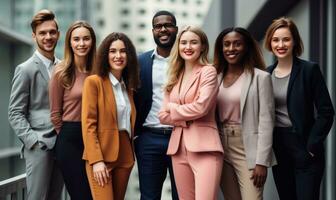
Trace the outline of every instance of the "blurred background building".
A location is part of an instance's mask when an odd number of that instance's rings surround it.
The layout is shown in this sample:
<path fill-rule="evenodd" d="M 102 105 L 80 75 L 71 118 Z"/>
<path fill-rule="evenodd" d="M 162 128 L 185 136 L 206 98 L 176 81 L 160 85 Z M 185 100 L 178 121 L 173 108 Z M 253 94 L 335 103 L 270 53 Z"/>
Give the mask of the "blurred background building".
<path fill-rule="evenodd" d="M 9 125 L 7 114 L 9 97 L 11 86 L 11 81 L 16 65 L 27 59 L 34 52 L 34 44 L 31 38 L 30 21 L 34 13 L 41 9 L 46 8 L 53 10 L 57 16 L 61 33 L 61 37 L 57 46 L 56 53 L 59 58 L 63 58 L 63 51 L 65 32 L 72 22 L 79 19 L 86 20 L 94 27 L 99 43 L 109 33 L 115 31 L 126 33 L 133 41 L 139 53 L 151 49 L 155 46 L 152 36 L 151 20 L 155 12 L 162 9 L 172 11 L 176 16 L 179 28 L 189 24 L 202 26 L 209 38 L 212 49 L 215 39 L 220 31 L 229 26 L 240 26 L 248 29 L 262 45 L 263 39 L 266 29 L 273 19 L 283 16 L 291 17 L 297 24 L 301 34 L 305 48 L 302 58 L 318 62 L 325 77 L 335 106 L 336 102 L 336 62 L 335 55 L 336 41 L 334 36 L 336 29 L 336 17 L 335 0 L 284 0 L 280 1 L 274 0 L 1 0 L 0 15 L 0 138 L 0 181 L 16 176 L 25 172 L 24 167 L 24 160 L 19 159 L 20 143 Z M 336 200 L 335 183 L 336 179 L 335 168 L 336 140 L 334 124 L 326 143 L 327 156 L 325 177 L 323 182 L 321 200 Z M 135 167 L 129 183 L 126 199 L 131 200 L 139 199 L 139 194 L 137 172 Z M 277 194 L 270 170 L 265 190 L 265 199 L 278 200 Z M 170 190 L 168 181 L 164 187 L 162 199 L 166 200 L 170 199 Z M 264 51 L 266 63 L 271 64 L 275 58 L 268 52 Z M 212 50 L 209 55 L 212 57 Z"/>

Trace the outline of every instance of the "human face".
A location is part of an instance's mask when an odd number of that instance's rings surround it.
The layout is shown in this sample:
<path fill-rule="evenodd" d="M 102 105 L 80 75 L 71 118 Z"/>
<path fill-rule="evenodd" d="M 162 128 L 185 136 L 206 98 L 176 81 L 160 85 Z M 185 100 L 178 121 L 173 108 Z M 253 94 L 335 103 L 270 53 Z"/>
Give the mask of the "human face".
<path fill-rule="evenodd" d="M 165 48 L 172 48 L 176 38 L 178 28 L 177 28 L 176 24 L 174 24 L 172 17 L 168 15 L 161 15 L 156 17 L 155 17 L 153 21 L 153 27 L 152 31 L 155 43 L 156 43 L 158 47 Z"/>
<path fill-rule="evenodd" d="M 125 67 L 127 64 L 127 57 L 126 48 L 124 42 L 120 40 L 116 40 L 111 43 L 109 50 L 109 54 L 108 54 L 110 69 L 114 76 L 119 79 L 121 78 L 122 71 Z"/>
<path fill-rule="evenodd" d="M 291 33 L 289 29 L 284 27 L 276 30 L 275 31 L 271 39 L 271 46 L 273 54 L 278 58 L 290 58 L 292 57 L 294 44 L 293 38 Z"/>
<path fill-rule="evenodd" d="M 245 50 L 246 48 L 245 43 L 243 37 L 240 33 L 233 31 L 231 32 L 230 32 L 223 37 L 223 54 L 225 59 L 229 64 L 233 65 L 240 64 L 242 60 L 242 58 L 245 54 Z"/>
<path fill-rule="evenodd" d="M 92 39 L 90 31 L 87 28 L 83 27 L 78 27 L 72 31 L 70 41 L 71 47 L 76 58 L 77 57 L 83 57 L 87 56 L 92 46 Z"/>
<path fill-rule="evenodd" d="M 189 31 L 185 31 L 181 36 L 179 43 L 179 53 L 182 58 L 187 62 L 191 63 L 195 63 L 199 59 L 202 49 L 202 44 L 199 36 L 193 32 Z"/>
<path fill-rule="evenodd" d="M 55 21 L 51 20 L 49 20 L 42 23 L 36 27 L 35 34 L 33 31 L 32 36 L 35 41 L 37 45 L 37 47 L 40 53 L 48 57 L 48 55 L 52 55 L 53 57 L 55 47 L 56 47 L 58 39 L 59 39 L 59 32 L 56 25 Z"/>

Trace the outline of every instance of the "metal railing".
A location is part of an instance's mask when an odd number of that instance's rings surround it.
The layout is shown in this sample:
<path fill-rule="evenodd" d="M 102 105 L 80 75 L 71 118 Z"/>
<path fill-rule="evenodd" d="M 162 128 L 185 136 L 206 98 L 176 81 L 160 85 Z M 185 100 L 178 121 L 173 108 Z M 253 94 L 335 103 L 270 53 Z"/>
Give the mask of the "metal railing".
<path fill-rule="evenodd" d="M 26 196 L 26 174 L 22 174 L 0 182 L 0 199 L 3 200 L 9 199 L 12 200 L 24 200 Z"/>
<path fill-rule="evenodd" d="M 26 174 L 22 174 L 17 176 L 16 176 L 3 181 L 0 181 L 0 200 L 25 200 L 27 199 L 26 190 Z M 62 193 L 62 200 L 70 200 L 70 198 L 66 191 L 65 186 Z"/>

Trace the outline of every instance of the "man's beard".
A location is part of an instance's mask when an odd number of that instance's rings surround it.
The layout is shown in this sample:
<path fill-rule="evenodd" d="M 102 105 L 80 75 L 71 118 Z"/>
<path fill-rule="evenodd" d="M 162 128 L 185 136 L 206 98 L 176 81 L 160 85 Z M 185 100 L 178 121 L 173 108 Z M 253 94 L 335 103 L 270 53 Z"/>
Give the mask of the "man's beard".
<path fill-rule="evenodd" d="M 56 47 L 57 43 L 56 42 L 51 50 L 45 49 L 43 45 L 38 42 L 36 42 L 39 48 L 40 49 L 46 52 L 54 52 L 54 51 Z"/>
<path fill-rule="evenodd" d="M 154 40 L 157 46 L 165 49 L 171 49 L 173 47 L 176 37 L 175 33 L 174 35 L 170 35 L 170 40 L 166 43 L 161 43 L 158 37 L 154 37 Z"/>

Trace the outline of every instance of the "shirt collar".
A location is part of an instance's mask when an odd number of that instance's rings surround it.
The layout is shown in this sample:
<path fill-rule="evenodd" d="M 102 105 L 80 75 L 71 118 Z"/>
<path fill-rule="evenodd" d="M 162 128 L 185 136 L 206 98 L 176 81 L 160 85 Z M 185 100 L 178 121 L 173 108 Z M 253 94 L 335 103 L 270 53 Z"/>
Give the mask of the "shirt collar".
<path fill-rule="evenodd" d="M 169 59 L 169 57 L 166 58 L 161 56 L 161 55 L 158 54 L 157 49 L 158 48 L 155 48 L 151 56 L 152 59 L 156 59 L 168 61 Z"/>
<path fill-rule="evenodd" d="M 38 58 L 42 60 L 43 64 L 47 67 L 51 66 L 49 65 L 51 64 L 55 64 L 53 65 L 57 64 L 58 60 L 59 59 L 54 58 L 54 61 L 51 60 L 43 55 L 37 50 L 36 49 L 35 53 L 38 57 Z"/>
<path fill-rule="evenodd" d="M 120 83 L 117 78 L 110 72 L 109 73 L 109 78 L 113 86 L 115 86 L 119 84 L 121 84 L 124 88 L 125 85 L 123 80 L 122 78 Z"/>

